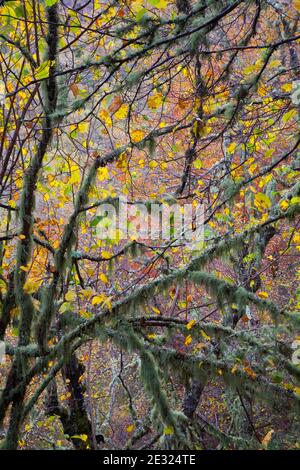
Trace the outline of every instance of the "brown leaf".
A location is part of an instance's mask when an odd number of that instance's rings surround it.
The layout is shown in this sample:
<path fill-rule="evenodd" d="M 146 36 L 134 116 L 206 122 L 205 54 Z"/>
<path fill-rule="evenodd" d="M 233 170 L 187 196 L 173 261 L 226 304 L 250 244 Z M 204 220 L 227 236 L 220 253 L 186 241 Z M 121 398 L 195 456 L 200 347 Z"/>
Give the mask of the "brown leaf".
<path fill-rule="evenodd" d="M 114 114 L 120 107 L 122 104 L 122 99 L 120 95 L 116 95 L 118 96 L 115 96 L 111 104 L 108 109 L 109 109 L 110 113 Z"/>
<path fill-rule="evenodd" d="M 78 85 L 76 83 L 72 83 L 74 84 L 70 85 L 70 88 L 75 98 L 76 97 L 80 94 L 78 93 L 80 93 Z"/>

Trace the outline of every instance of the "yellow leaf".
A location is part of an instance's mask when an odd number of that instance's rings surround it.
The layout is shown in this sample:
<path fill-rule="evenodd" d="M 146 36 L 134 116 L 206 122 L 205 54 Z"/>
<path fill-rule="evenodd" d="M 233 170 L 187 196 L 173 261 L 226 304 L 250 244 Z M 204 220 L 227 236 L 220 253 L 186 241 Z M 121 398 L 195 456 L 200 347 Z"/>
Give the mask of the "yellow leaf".
<path fill-rule="evenodd" d="M 74 291 L 70 291 L 66 293 L 65 298 L 68 301 L 75 301 L 76 299 L 76 293 Z"/>
<path fill-rule="evenodd" d="M 208 341 L 212 340 L 211 339 L 202 329 L 200 332 L 203 338 L 207 340 Z"/>
<path fill-rule="evenodd" d="M 291 92 L 293 88 L 293 87 L 292 83 L 288 83 L 281 86 L 281 87 L 283 91 L 287 92 Z M 299 4 L 300 4 L 300 0 L 299 0 Z"/>
<path fill-rule="evenodd" d="M 94 296 L 92 300 L 92 305 L 97 305 L 102 304 L 104 299 L 103 296 Z"/>
<path fill-rule="evenodd" d="M 272 61 L 271 61 L 269 65 L 269 66 L 273 68 L 278 67 L 282 66 L 281 65 L 281 61 L 277 59 Z"/>
<path fill-rule="evenodd" d="M 300 203 L 300 197 L 292 197 L 290 203 L 292 204 L 296 204 Z"/>
<path fill-rule="evenodd" d="M 158 336 L 155 334 L 149 334 L 147 335 L 148 339 L 154 339 Z"/>
<path fill-rule="evenodd" d="M 248 75 L 254 72 L 255 70 L 256 72 L 257 66 L 255 65 L 255 64 L 248 67 L 246 67 L 243 71 L 244 73 Z"/>
<path fill-rule="evenodd" d="M 131 139 L 134 143 L 139 142 L 145 137 L 145 132 L 141 130 L 135 130 L 131 132 Z"/>
<path fill-rule="evenodd" d="M 106 284 L 108 283 L 108 279 L 106 275 L 107 274 L 101 273 L 99 276 L 99 278 L 102 282 Z"/>
<path fill-rule="evenodd" d="M 152 309 L 154 313 L 159 314 L 161 314 L 160 310 L 158 308 L 151 306 L 151 310 Z"/>
<path fill-rule="evenodd" d="M 111 254 L 110 252 L 106 251 L 102 251 L 101 254 L 102 258 L 106 259 L 110 259 L 112 255 Z"/>
<path fill-rule="evenodd" d="M 102 167 L 98 169 L 97 173 L 99 181 L 103 181 L 108 179 L 109 177 L 109 173 L 107 168 L 106 167 Z"/>
<path fill-rule="evenodd" d="M 148 107 L 151 109 L 157 109 L 162 104 L 163 100 L 163 96 L 159 93 L 156 93 L 154 94 L 148 98 Z"/>
<path fill-rule="evenodd" d="M 266 87 L 262 85 L 262 86 L 259 87 L 258 90 L 257 89 L 259 95 L 263 97 L 267 95 L 268 91 Z"/>
<path fill-rule="evenodd" d="M 71 436 L 72 439 L 76 439 L 74 438 L 78 439 L 83 440 L 81 441 L 86 442 L 88 438 L 89 437 L 85 434 L 79 434 L 81 435 L 77 435 Z"/>
<path fill-rule="evenodd" d="M 271 174 L 270 174 L 266 176 L 261 179 L 259 183 L 259 187 L 262 188 L 269 182 L 273 179 L 273 175 Z"/>
<path fill-rule="evenodd" d="M 261 443 L 264 447 L 267 447 L 271 440 L 274 433 L 274 430 L 273 429 L 271 430 L 266 434 Z"/>
<path fill-rule="evenodd" d="M 79 311 L 79 315 L 84 318 L 88 319 L 92 317 L 93 315 L 93 314 L 83 309 L 80 309 Z"/>
<path fill-rule="evenodd" d="M 78 124 L 77 128 L 80 133 L 82 133 L 86 132 L 89 128 L 89 122 L 82 122 Z"/>
<path fill-rule="evenodd" d="M 300 0 L 293 0 L 293 5 L 296 10 L 300 12 Z"/>
<path fill-rule="evenodd" d="M 18 443 L 19 447 L 24 447 L 26 444 L 25 440 L 23 439 L 19 440 Z"/>
<path fill-rule="evenodd" d="M 91 288 L 86 288 L 88 289 L 84 289 L 80 291 L 80 296 L 83 296 L 81 297 L 88 299 L 86 298 L 92 297 L 90 296 L 94 293 L 93 292 Z"/>
<path fill-rule="evenodd" d="M 71 303 L 69 302 L 64 302 L 59 309 L 60 314 L 61 313 L 64 313 L 69 310 L 72 310 L 72 306 L 73 307 Z"/>
<path fill-rule="evenodd" d="M 297 115 L 297 110 L 295 109 L 293 109 L 284 114 L 282 118 L 283 122 L 287 122 L 291 120 L 291 119 Z"/>
<path fill-rule="evenodd" d="M 81 178 L 80 175 L 80 171 L 79 167 L 75 164 L 73 164 L 70 169 L 71 175 L 71 176 L 68 182 L 70 184 L 74 184 L 79 183 Z"/>
<path fill-rule="evenodd" d="M 157 8 L 164 9 L 168 7 L 169 0 L 157 0 L 155 4 Z"/>
<path fill-rule="evenodd" d="M 129 107 L 129 105 L 127 104 L 123 104 L 116 112 L 114 115 L 114 116 L 117 120 L 121 120 L 126 118 L 128 113 Z"/>
<path fill-rule="evenodd" d="M 235 150 L 237 146 L 238 145 L 234 142 L 233 142 L 228 146 L 227 151 L 227 152 L 231 154 L 232 152 L 233 154 Z"/>
<path fill-rule="evenodd" d="M 174 430 L 172 426 L 168 426 L 164 428 L 164 434 L 167 435 L 172 435 L 174 434 Z"/>
<path fill-rule="evenodd" d="M 41 283 L 41 281 L 38 281 L 38 282 L 28 279 L 27 279 L 24 285 L 24 292 L 28 293 L 29 294 L 35 293 L 38 289 Z"/>
<path fill-rule="evenodd" d="M 111 297 L 107 297 L 107 299 L 106 297 L 103 303 L 103 305 L 107 307 L 109 311 L 112 311 L 112 308 Z"/>
<path fill-rule="evenodd" d="M 284 200 L 280 202 L 280 206 L 282 210 L 286 210 L 289 206 L 289 201 L 285 200 Z"/>
<path fill-rule="evenodd" d="M 267 292 L 262 291 L 258 293 L 258 296 L 261 298 L 268 298 L 269 296 Z"/>
<path fill-rule="evenodd" d="M 298 233 L 296 232 L 293 237 L 293 242 L 297 244 L 300 244 L 300 235 L 299 231 Z"/>
<path fill-rule="evenodd" d="M 20 270 L 27 272 L 29 271 L 29 267 L 27 266 L 20 266 Z"/>
<path fill-rule="evenodd" d="M 294 390 L 294 393 L 300 397 L 300 387 L 294 387 L 293 392 Z"/>
<path fill-rule="evenodd" d="M 135 426 L 136 425 L 133 424 L 129 425 L 126 429 L 127 433 L 131 433 L 135 428 Z"/>
<path fill-rule="evenodd" d="M 202 161 L 200 159 L 196 159 L 193 164 L 194 168 L 197 169 L 201 169 L 203 164 L 202 165 Z"/>
<path fill-rule="evenodd" d="M 149 163 L 149 167 L 152 169 L 156 168 L 158 165 L 159 164 L 155 161 L 153 160 Z"/>
<path fill-rule="evenodd" d="M 261 212 L 263 212 L 266 210 L 270 209 L 271 205 L 271 203 L 270 198 L 266 195 L 262 193 L 256 193 L 254 199 L 254 204 L 257 209 Z"/>
<path fill-rule="evenodd" d="M 194 319 L 190 321 L 186 326 L 186 327 L 188 330 L 192 329 L 192 328 L 196 323 L 196 319 L 195 321 Z"/>
<path fill-rule="evenodd" d="M 190 335 L 188 335 L 185 339 L 184 343 L 186 347 L 187 346 L 190 344 L 191 344 L 192 340 L 192 336 Z"/>
<path fill-rule="evenodd" d="M 100 119 L 104 122 L 107 127 L 111 128 L 112 126 L 112 121 L 110 116 L 107 110 L 103 109 L 102 109 L 99 114 Z"/>

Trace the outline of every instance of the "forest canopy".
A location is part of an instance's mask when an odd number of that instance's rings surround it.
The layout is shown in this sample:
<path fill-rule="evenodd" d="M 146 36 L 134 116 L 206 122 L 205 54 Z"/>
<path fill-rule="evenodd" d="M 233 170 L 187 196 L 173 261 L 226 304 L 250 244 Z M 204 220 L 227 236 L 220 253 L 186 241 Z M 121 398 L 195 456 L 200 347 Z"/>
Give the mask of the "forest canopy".
<path fill-rule="evenodd" d="M 300 230 L 300 119 L 300 0 L 0 0 L 0 353 L 0 449 L 299 449 L 300 443 Z"/>

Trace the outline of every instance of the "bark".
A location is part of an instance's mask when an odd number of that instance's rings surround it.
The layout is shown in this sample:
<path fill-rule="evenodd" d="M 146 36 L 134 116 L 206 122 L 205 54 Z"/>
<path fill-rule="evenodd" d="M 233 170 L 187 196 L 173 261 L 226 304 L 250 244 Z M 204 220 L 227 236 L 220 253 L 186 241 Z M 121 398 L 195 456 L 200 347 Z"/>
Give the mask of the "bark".
<path fill-rule="evenodd" d="M 186 391 L 183 403 L 183 411 L 185 415 L 186 415 L 188 419 L 192 420 L 195 412 L 197 408 L 199 402 L 203 391 L 205 387 L 206 383 L 205 381 L 196 380 L 192 380 L 190 384 L 186 387 Z"/>
<path fill-rule="evenodd" d="M 9 282 L 8 289 L 3 302 L 2 310 L 0 320 L 0 340 L 3 340 L 5 336 L 6 329 L 10 321 L 11 315 L 11 311 L 15 306 L 14 280 L 14 278 L 13 273 L 10 273 L 9 278 Z"/>
<path fill-rule="evenodd" d="M 64 432 L 68 437 L 69 441 L 73 444 L 76 450 L 81 450 L 93 447 L 92 442 L 92 427 L 86 410 L 84 397 L 85 387 L 81 379 L 83 373 L 85 368 L 78 360 L 74 353 L 65 365 L 62 370 L 63 377 L 68 393 L 72 396 L 68 397 L 67 406 L 60 406 L 58 397 L 57 384 L 54 378 L 47 388 L 47 394 L 45 402 L 46 413 L 49 415 L 56 415 L 60 417 Z M 85 441 L 72 436 L 87 435 L 87 440 Z"/>

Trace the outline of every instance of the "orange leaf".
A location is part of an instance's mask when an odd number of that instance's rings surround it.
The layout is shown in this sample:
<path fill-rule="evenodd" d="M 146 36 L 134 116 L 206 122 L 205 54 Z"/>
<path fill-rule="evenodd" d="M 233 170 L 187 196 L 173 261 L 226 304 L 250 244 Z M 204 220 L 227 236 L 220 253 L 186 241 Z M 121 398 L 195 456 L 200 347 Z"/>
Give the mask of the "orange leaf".
<path fill-rule="evenodd" d="M 114 113 L 121 107 L 122 103 L 122 99 L 120 95 L 116 95 L 118 96 L 115 96 L 111 104 L 108 109 L 109 109 L 110 113 Z"/>

